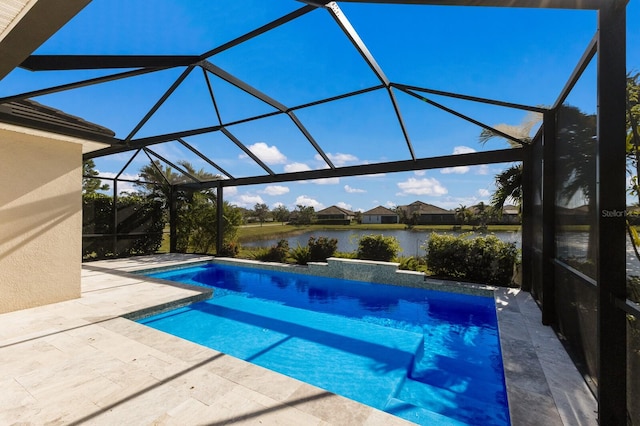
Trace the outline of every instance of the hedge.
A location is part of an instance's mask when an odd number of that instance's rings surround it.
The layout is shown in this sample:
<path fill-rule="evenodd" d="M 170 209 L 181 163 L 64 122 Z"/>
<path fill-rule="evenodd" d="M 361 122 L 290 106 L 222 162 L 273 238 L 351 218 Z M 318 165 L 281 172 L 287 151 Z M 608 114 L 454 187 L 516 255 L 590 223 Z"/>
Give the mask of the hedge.
<path fill-rule="evenodd" d="M 511 286 L 514 268 L 518 256 L 518 251 L 514 243 L 507 243 L 492 235 L 481 237 L 469 238 L 469 234 L 457 236 L 432 233 L 427 246 L 427 263 L 429 271 L 437 276 L 472 282 L 502 286 Z"/>
<path fill-rule="evenodd" d="M 391 236 L 387 237 L 383 235 L 372 234 L 363 236 L 360 238 L 357 253 L 357 259 L 384 261 L 389 262 L 393 260 L 401 249 L 399 242 L 396 238 Z"/>

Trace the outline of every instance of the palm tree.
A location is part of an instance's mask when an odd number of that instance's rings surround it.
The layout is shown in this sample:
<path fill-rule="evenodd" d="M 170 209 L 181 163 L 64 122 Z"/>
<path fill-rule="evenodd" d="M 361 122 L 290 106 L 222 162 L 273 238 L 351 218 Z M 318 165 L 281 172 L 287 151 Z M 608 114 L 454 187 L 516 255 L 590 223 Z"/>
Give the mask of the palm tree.
<path fill-rule="evenodd" d="M 528 112 L 519 125 L 500 124 L 492 126 L 497 130 L 521 140 L 526 143 L 532 142 L 531 131 L 542 119 L 542 114 L 534 112 Z M 512 147 L 517 147 L 521 145 L 509 139 L 504 138 L 500 135 L 488 129 L 483 129 L 479 137 L 479 141 L 483 145 L 493 138 L 498 137 L 502 138 Z"/>
<path fill-rule="evenodd" d="M 178 191 L 177 195 L 178 207 L 177 221 L 178 233 L 177 250 L 184 253 L 190 247 L 199 252 L 207 252 L 217 239 L 217 218 L 216 205 L 217 197 L 214 189 L 207 189 L 200 191 Z M 138 184 L 148 196 L 162 199 L 165 210 L 169 203 L 174 185 L 193 182 L 192 178 L 186 174 L 179 171 L 174 171 L 169 165 L 163 166 L 161 162 L 157 160 L 141 168 L 139 174 L 143 183 Z M 181 161 L 177 163 L 190 175 L 201 181 L 208 181 L 220 179 L 220 175 L 215 175 L 202 169 L 196 170 L 188 161 Z M 225 237 L 232 238 L 237 225 L 235 217 L 231 212 L 231 208 L 225 204 Z M 227 218 L 234 217 L 233 221 Z"/>
<path fill-rule="evenodd" d="M 96 177 L 100 174 L 95 168 L 95 163 L 91 158 L 83 163 L 83 174 L 82 189 L 84 194 L 93 194 L 99 191 L 106 191 L 110 188 L 108 184 L 103 184 L 101 180 Z"/>
<path fill-rule="evenodd" d="M 500 217 L 501 216 L 505 202 L 510 199 L 520 210 L 522 203 L 522 164 L 518 163 L 511 166 L 495 176 L 495 181 L 496 189 L 491 198 L 491 205 Z M 528 112 L 520 124 L 516 125 L 500 124 L 494 126 L 495 129 L 521 140 L 526 143 L 530 143 L 532 139 L 531 134 L 532 129 L 541 121 L 543 115 L 533 112 Z M 498 137 L 503 139 L 512 147 L 516 147 L 520 145 L 515 142 L 487 129 L 483 129 L 479 137 L 479 141 L 483 145 L 493 138 Z"/>
<path fill-rule="evenodd" d="M 194 182 L 191 178 L 183 173 L 174 171 L 170 165 L 163 166 L 158 159 L 151 164 L 147 164 L 141 168 L 139 174 L 143 182 L 137 185 L 141 187 L 149 194 L 159 196 L 163 196 L 165 200 L 169 201 L 171 194 L 171 186 L 185 183 Z M 182 160 L 177 163 L 188 173 L 201 181 L 219 180 L 222 176 L 213 174 L 202 169 L 196 170 L 188 161 Z M 213 190 L 205 190 L 209 192 L 215 197 Z"/>
<path fill-rule="evenodd" d="M 460 225 L 462 226 L 463 225 L 468 221 L 469 217 L 469 213 L 470 213 L 467 207 L 467 206 L 461 204 L 458 208 L 455 209 L 455 218 L 460 221 Z"/>
<path fill-rule="evenodd" d="M 491 205 L 501 218 L 503 210 L 504 205 L 507 200 L 512 200 L 519 210 L 520 211 L 522 203 L 522 164 L 515 164 L 495 176 L 495 181 L 496 189 L 491 198 Z"/>

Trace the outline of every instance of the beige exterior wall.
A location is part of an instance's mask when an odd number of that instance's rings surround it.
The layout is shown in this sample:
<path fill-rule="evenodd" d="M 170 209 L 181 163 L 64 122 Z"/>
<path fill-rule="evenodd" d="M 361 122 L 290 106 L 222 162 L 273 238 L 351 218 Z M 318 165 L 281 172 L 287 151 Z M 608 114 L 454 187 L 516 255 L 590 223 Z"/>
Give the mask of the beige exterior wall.
<path fill-rule="evenodd" d="M 54 139 L 47 133 L 28 130 L 13 126 L 0 125 L 0 313 L 42 305 L 80 297 L 82 207 L 81 200 L 82 165 L 82 141 L 58 136 Z"/>

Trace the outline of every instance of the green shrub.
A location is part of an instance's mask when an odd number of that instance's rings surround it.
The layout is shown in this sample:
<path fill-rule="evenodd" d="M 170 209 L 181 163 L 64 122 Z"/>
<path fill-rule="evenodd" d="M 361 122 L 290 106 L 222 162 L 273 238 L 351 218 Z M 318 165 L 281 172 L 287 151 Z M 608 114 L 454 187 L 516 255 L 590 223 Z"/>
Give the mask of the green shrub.
<path fill-rule="evenodd" d="M 332 257 L 337 250 L 338 239 L 332 238 L 320 237 L 316 239 L 315 237 L 309 237 L 308 244 L 310 260 L 308 261 L 317 262 L 325 262 L 327 258 Z"/>
<path fill-rule="evenodd" d="M 234 241 L 229 241 L 231 242 L 224 242 L 219 253 L 217 253 L 218 256 L 231 257 L 235 257 L 239 254 L 240 248 L 239 244 L 238 243 Z"/>
<path fill-rule="evenodd" d="M 400 270 L 408 270 L 422 272 L 427 272 L 427 265 L 425 257 L 416 257 L 410 256 L 408 257 L 400 257 L 398 260 L 400 264 L 399 267 Z"/>
<path fill-rule="evenodd" d="M 445 235 L 432 233 L 427 246 L 427 259 L 428 269 L 435 275 L 474 282 L 504 286 L 509 286 L 512 280 L 514 264 L 517 260 L 518 252 L 514 243 L 504 242 L 492 235 L 481 237 L 469 238 L 468 234 L 459 236 Z"/>
<path fill-rule="evenodd" d="M 340 252 L 338 251 L 334 253 L 332 257 L 338 258 L 349 259 L 357 259 L 357 253 L 355 252 Z"/>
<path fill-rule="evenodd" d="M 289 248 L 288 241 L 282 238 L 277 244 L 269 248 L 258 251 L 254 256 L 256 260 L 268 262 L 274 262 L 285 263 L 289 252 Z"/>
<path fill-rule="evenodd" d="M 358 245 L 357 258 L 361 259 L 370 260 L 384 261 L 388 262 L 393 260 L 401 249 L 399 242 L 395 237 L 386 237 L 382 235 L 371 234 L 361 237 Z"/>
<path fill-rule="evenodd" d="M 309 247 L 307 246 L 301 246 L 299 245 L 295 248 L 290 250 L 289 256 L 298 264 L 301 265 L 306 265 L 311 259 Z"/>

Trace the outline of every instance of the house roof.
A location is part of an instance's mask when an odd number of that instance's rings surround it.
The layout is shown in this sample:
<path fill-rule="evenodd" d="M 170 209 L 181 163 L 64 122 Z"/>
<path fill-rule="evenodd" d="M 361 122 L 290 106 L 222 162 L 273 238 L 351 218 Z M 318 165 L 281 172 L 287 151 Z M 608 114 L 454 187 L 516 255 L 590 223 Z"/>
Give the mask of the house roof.
<path fill-rule="evenodd" d="M 340 215 L 353 216 L 355 213 L 349 210 L 345 209 L 339 207 L 334 205 L 326 208 L 322 210 L 316 212 L 316 215 Z"/>
<path fill-rule="evenodd" d="M 397 215 L 394 211 L 382 206 L 378 206 L 374 208 L 363 213 L 363 215 Z"/>
<path fill-rule="evenodd" d="M 503 214 L 519 214 L 519 209 L 517 206 L 511 205 L 504 205 L 502 210 L 503 212 Z"/>
<path fill-rule="evenodd" d="M 416 201 L 408 205 L 400 206 L 403 209 L 408 210 L 412 212 L 418 212 L 421 214 L 452 214 L 453 212 L 431 204 L 425 203 L 421 201 Z"/>
<path fill-rule="evenodd" d="M 115 134 L 112 130 L 94 123 L 92 123 L 81 118 L 41 104 L 32 100 L 24 99 L 0 104 L 0 122 L 17 125 L 72 136 L 94 140 L 105 140 L 105 142 L 111 140 Z"/>

